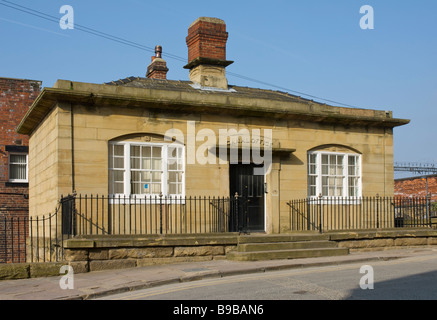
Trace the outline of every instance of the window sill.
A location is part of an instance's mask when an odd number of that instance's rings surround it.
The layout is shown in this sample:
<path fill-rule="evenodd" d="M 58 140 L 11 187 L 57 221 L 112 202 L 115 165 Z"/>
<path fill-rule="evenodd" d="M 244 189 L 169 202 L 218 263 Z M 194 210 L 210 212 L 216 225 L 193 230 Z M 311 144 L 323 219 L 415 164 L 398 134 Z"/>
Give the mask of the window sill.
<path fill-rule="evenodd" d="M 313 197 L 309 196 L 308 199 L 310 204 L 314 204 L 333 205 L 357 205 L 362 203 L 364 198 L 360 197 Z"/>
<path fill-rule="evenodd" d="M 156 204 L 154 205 L 165 204 L 175 204 L 175 205 L 179 204 L 183 205 L 187 200 L 185 196 L 164 196 L 160 197 L 159 195 L 155 195 L 147 197 L 146 196 L 128 195 L 116 194 L 118 195 L 109 195 L 108 199 L 110 204 L 121 204 L 144 205 L 149 205 Z"/>
<path fill-rule="evenodd" d="M 10 187 L 23 188 L 27 188 L 29 187 L 29 183 L 27 182 L 21 182 L 7 181 L 9 182 L 5 182 L 5 187 Z"/>

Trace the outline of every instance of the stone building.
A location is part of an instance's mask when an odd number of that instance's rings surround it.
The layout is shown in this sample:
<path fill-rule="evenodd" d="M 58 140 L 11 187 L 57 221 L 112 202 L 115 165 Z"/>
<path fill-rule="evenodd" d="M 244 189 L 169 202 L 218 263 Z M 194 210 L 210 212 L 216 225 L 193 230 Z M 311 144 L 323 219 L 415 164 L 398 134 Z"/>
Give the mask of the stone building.
<path fill-rule="evenodd" d="M 394 118 L 390 111 L 338 107 L 320 103 L 282 92 L 232 85 L 228 83 L 225 70 L 231 63 L 226 56 L 227 31 L 224 21 L 214 18 L 199 18 L 190 25 L 187 38 L 189 81 L 168 80 L 165 53 L 159 45 L 148 68 L 146 77 L 131 77 L 102 84 L 58 80 L 52 88 L 44 88 L 18 127 L 18 133 L 29 136 L 29 172 L 30 214 L 34 216 L 54 211 L 61 196 L 73 193 L 92 195 L 134 196 L 152 202 L 151 196 L 178 197 L 211 196 L 228 197 L 236 194 L 252 198 L 251 216 L 252 230 L 279 233 L 287 227 L 288 200 L 309 197 L 327 199 L 334 197 L 393 196 L 393 128 L 407 124 L 408 120 Z"/>
<path fill-rule="evenodd" d="M 28 218 L 28 136 L 16 132 L 16 128 L 41 90 L 41 82 L 33 80 L 5 78 L 1 76 L 0 81 L 0 262 L 4 261 L 6 244 L 5 241 L 5 229 L 10 240 L 11 230 L 15 237 L 20 236 L 17 243 L 24 244 L 24 238 L 27 231 L 24 225 L 24 221 Z M 15 222 L 12 227 L 10 223 L 12 218 Z"/>

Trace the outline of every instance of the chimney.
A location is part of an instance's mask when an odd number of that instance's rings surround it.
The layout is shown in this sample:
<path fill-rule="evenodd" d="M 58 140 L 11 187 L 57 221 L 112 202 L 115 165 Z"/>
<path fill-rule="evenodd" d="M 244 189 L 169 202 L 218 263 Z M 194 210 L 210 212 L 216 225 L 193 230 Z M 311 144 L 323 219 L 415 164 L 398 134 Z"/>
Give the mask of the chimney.
<path fill-rule="evenodd" d="M 221 19 L 205 17 L 200 17 L 191 24 L 188 30 L 188 34 L 186 41 L 188 48 L 188 59 L 189 63 L 183 67 L 190 70 L 189 76 L 191 81 L 206 87 L 214 87 L 222 89 L 228 89 L 227 81 L 225 73 L 225 68 L 234 62 L 226 60 L 226 44 L 228 36 L 225 22 Z"/>
<path fill-rule="evenodd" d="M 147 70 L 146 77 L 152 79 L 159 79 L 166 80 L 166 75 L 169 69 L 167 67 L 166 62 L 162 57 L 162 47 L 158 45 L 155 48 L 155 56 L 152 56 L 152 61 L 147 68 Z"/>

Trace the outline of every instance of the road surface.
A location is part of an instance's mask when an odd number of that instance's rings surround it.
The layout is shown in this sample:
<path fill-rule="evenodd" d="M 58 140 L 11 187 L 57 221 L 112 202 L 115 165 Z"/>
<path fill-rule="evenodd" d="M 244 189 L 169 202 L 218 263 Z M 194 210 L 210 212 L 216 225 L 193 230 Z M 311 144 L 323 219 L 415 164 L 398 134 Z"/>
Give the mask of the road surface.
<path fill-rule="evenodd" d="M 437 299 L 437 251 L 436 254 L 385 261 L 372 262 L 366 265 L 362 264 L 352 264 L 280 271 L 234 276 L 183 283 L 174 284 L 116 295 L 103 297 L 104 300 L 241 300 L 249 301 L 282 300 L 386 300 L 432 300 Z"/>

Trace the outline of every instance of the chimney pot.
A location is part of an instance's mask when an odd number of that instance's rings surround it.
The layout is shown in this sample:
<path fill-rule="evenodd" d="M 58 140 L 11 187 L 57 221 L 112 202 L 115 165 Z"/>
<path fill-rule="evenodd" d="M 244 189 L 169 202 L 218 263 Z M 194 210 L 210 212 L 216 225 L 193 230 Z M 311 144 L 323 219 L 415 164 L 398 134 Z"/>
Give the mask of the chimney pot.
<path fill-rule="evenodd" d="M 146 77 L 152 79 L 157 79 L 166 80 L 166 75 L 169 69 L 167 67 L 166 62 L 162 57 L 162 46 L 157 45 L 156 47 L 155 45 L 155 56 L 150 57 L 152 61 L 149 65 L 147 69 Z"/>
<path fill-rule="evenodd" d="M 158 45 L 155 48 L 155 57 L 157 58 L 161 58 L 162 54 L 162 46 Z"/>

